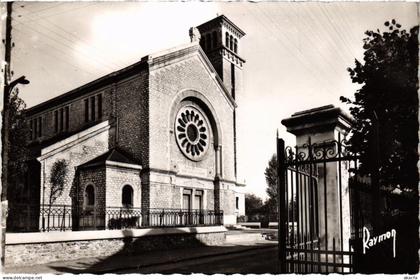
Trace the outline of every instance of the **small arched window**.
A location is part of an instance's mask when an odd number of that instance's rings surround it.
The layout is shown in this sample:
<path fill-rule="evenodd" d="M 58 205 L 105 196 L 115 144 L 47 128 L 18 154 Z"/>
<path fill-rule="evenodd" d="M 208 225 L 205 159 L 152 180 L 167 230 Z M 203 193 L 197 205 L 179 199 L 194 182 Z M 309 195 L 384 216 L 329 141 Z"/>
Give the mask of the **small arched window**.
<path fill-rule="evenodd" d="M 229 47 L 229 34 L 227 31 L 225 34 L 225 45 L 228 49 Z"/>
<path fill-rule="evenodd" d="M 230 35 L 230 40 L 229 49 L 233 50 L 233 37 L 234 36 Z"/>
<path fill-rule="evenodd" d="M 133 188 L 129 185 L 125 185 L 122 190 L 122 205 L 125 207 L 132 207 L 133 205 Z"/>
<path fill-rule="evenodd" d="M 95 202 L 95 193 L 94 186 L 92 185 L 88 185 L 85 190 L 84 199 L 86 207 L 87 206 L 94 206 Z"/>
<path fill-rule="evenodd" d="M 212 36 L 212 45 L 213 43 L 212 47 L 215 48 L 217 47 L 217 42 L 218 44 L 217 39 L 217 35 L 216 31 L 213 31 Z"/>
<path fill-rule="evenodd" d="M 237 53 L 237 40 L 235 37 L 234 42 L 234 50 L 233 48 L 234 53 Z"/>

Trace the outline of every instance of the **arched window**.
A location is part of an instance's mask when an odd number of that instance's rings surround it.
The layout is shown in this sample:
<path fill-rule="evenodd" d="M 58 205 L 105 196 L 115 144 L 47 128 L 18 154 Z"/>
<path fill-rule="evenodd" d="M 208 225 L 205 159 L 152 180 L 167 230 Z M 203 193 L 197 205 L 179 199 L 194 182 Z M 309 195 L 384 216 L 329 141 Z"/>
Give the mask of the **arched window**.
<path fill-rule="evenodd" d="M 207 44 L 206 48 L 208 51 L 211 47 L 211 34 L 207 34 L 206 37 L 206 44 Z"/>
<path fill-rule="evenodd" d="M 85 205 L 88 206 L 94 206 L 95 204 L 95 193 L 94 186 L 92 185 L 88 185 L 85 190 L 84 199 Z"/>
<path fill-rule="evenodd" d="M 229 49 L 233 50 L 233 37 L 231 34 L 230 37 Z"/>
<path fill-rule="evenodd" d="M 218 44 L 217 39 L 217 35 L 216 31 L 213 31 L 212 36 L 213 49 L 214 48 L 218 47 L 217 46 L 217 42 Z"/>
<path fill-rule="evenodd" d="M 133 205 L 133 188 L 129 185 L 125 185 L 122 190 L 122 205 L 125 207 L 132 207 Z"/>
<path fill-rule="evenodd" d="M 234 50 L 233 48 L 234 53 L 237 53 L 237 40 L 235 37 L 234 42 Z"/>
<path fill-rule="evenodd" d="M 228 49 L 229 47 L 229 34 L 227 31 L 225 34 L 225 45 Z"/>

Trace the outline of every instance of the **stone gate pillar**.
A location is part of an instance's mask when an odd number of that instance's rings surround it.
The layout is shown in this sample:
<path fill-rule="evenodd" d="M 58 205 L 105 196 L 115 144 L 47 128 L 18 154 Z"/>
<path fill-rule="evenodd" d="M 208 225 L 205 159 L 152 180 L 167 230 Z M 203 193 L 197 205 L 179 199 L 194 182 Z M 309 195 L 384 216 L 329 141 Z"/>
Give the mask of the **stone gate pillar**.
<path fill-rule="evenodd" d="M 320 246 L 322 250 L 333 250 L 333 240 L 335 239 L 335 249 L 348 251 L 351 231 L 350 214 L 349 187 L 348 183 L 349 177 L 348 171 L 349 167 L 347 162 L 331 161 L 315 164 L 315 169 L 318 174 L 317 185 L 317 189 L 318 215 Z M 295 113 L 289 118 L 282 120 L 282 124 L 286 126 L 288 132 L 293 133 L 296 137 L 296 144 L 299 149 L 307 154 L 307 150 L 304 146 L 310 140 L 312 144 L 325 143 L 328 149 L 332 148 L 337 150 L 337 145 L 333 142 L 346 137 L 353 121 L 351 117 L 339 108 L 332 105 L 325 106 Z M 334 153 L 329 155 L 334 158 Z M 340 195 L 340 184 L 341 186 L 341 198 Z"/>

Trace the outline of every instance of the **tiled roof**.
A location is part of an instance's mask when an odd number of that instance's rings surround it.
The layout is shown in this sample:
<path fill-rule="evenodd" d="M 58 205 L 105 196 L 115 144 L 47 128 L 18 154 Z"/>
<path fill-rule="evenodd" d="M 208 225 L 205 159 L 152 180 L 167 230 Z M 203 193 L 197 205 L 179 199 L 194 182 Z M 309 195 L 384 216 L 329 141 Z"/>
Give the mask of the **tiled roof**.
<path fill-rule="evenodd" d="M 103 154 L 83 164 L 78 166 L 79 169 L 81 169 L 93 167 L 97 167 L 105 165 L 106 161 L 110 161 L 129 164 L 138 164 L 133 160 L 131 159 L 116 148 L 114 148 Z"/>

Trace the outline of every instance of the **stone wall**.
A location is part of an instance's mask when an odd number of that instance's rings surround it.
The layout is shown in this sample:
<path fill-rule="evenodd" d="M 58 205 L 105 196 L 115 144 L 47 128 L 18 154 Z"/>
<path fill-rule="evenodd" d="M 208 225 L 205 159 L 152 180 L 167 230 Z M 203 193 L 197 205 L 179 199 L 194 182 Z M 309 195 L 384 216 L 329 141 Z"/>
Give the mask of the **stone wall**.
<path fill-rule="evenodd" d="M 200 179 L 167 174 L 153 172 L 150 176 L 152 181 L 150 189 L 151 195 L 154 198 L 151 202 L 151 208 L 172 208 L 179 209 L 184 208 L 182 201 L 182 195 L 184 189 L 192 190 L 192 195 L 193 197 L 196 191 L 203 191 L 203 209 L 208 210 L 214 210 L 214 182 L 210 180 L 204 180 Z M 196 208 L 193 200 L 192 209 Z"/>
<path fill-rule="evenodd" d="M 53 204 L 65 204 L 70 205 L 72 201 L 72 194 L 76 189 L 77 184 L 75 173 L 76 167 L 108 151 L 109 143 L 109 133 L 110 127 L 108 122 L 104 122 L 58 142 L 43 149 L 41 155 L 38 159 L 41 163 L 41 189 L 40 204 L 49 204 L 49 199 L 51 187 L 50 180 L 51 174 L 51 170 L 55 162 L 59 160 L 65 160 L 68 165 L 63 193 L 56 200 Z"/>
<path fill-rule="evenodd" d="M 150 205 L 151 208 L 162 208 L 181 209 L 182 207 L 181 203 L 182 195 L 180 188 L 174 185 L 168 184 L 160 184 L 152 183 L 150 187 L 150 191 L 152 199 Z"/>
<path fill-rule="evenodd" d="M 117 254 L 128 254 L 139 253 L 147 251 L 204 246 L 215 246 L 223 244 L 225 240 L 225 227 L 206 227 L 202 228 L 186 228 L 154 229 L 124 230 L 75 232 L 61 233 L 57 232 L 51 233 L 24 233 L 12 235 L 7 233 L 6 242 L 6 266 L 18 266 L 30 264 L 39 264 L 57 261 L 72 260 L 91 257 L 105 257 Z M 22 242 L 15 240 L 20 238 Z"/>
<path fill-rule="evenodd" d="M 77 196 L 79 204 L 79 209 L 84 209 L 85 190 L 88 185 L 92 185 L 94 188 L 95 208 L 100 211 L 104 211 L 106 206 L 105 202 L 106 196 L 105 173 L 105 169 L 104 167 L 98 168 L 83 170 L 80 171 L 79 176 L 79 188 Z"/>
<path fill-rule="evenodd" d="M 192 50 L 188 55 L 175 52 L 170 54 L 164 64 L 156 63 L 152 60 L 149 85 L 150 95 L 150 121 L 150 169 L 155 172 L 167 173 L 166 176 L 156 176 L 150 175 L 150 200 L 153 208 L 161 205 L 182 206 L 182 189 L 204 190 L 204 209 L 215 210 L 214 181 L 218 173 L 223 179 L 233 182 L 235 181 L 234 163 L 234 146 L 233 113 L 234 107 L 223 88 L 219 85 L 210 69 L 199 52 Z M 192 161 L 185 157 L 180 150 L 176 141 L 174 130 L 174 124 L 177 112 L 182 106 L 187 104 L 198 107 L 208 119 L 208 124 L 211 128 L 209 149 L 203 159 L 199 161 Z M 227 199 L 220 207 L 226 214 L 234 215 L 235 200 L 233 191 L 227 191 L 222 197 Z M 165 192 L 172 194 L 174 201 L 167 201 L 159 195 Z M 157 114 L 152 112 L 170 112 L 170 114 Z M 216 146 L 220 146 L 220 150 L 216 151 Z M 195 48 L 192 44 L 191 49 Z"/>
<path fill-rule="evenodd" d="M 185 205 L 183 205 L 182 198 L 183 190 L 187 189 L 192 191 L 192 209 L 197 209 L 198 206 L 194 204 L 194 196 L 197 191 L 203 191 L 203 202 L 202 209 L 209 210 L 214 210 L 214 192 L 213 188 L 202 188 L 198 185 L 193 187 L 172 185 L 170 184 L 151 184 L 151 196 L 155 198 L 151 202 L 151 208 L 164 208 L 181 209 L 185 209 Z"/>
<path fill-rule="evenodd" d="M 190 97 L 198 100 L 203 104 L 197 104 L 206 114 L 208 118 L 214 118 L 219 127 L 212 127 L 213 131 L 217 130 L 221 140 L 222 150 L 222 172 L 223 178 L 234 181 L 235 179 L 234 169 L 233 114 L 233 106 L 228 99 L 225 92 L 218 86 L 217 81 L 213 78 L 209 68 L 204 63 L 198 52 L 194 52 L 190 57 L 185 57 L 180 61 L 170 61 L 163 67 L 150 71 L 150 96 L 154 96 L 150 100 L 150 125 L 151 129 L 150 138 L 150 167 L 155 169 L 176 171 L 188 175 L 213 179 L 216 174 L 215 165 L 214 147 L 215 139 L 211 139 L 207 157 L 201 161 L 194 162 L 186 158 L 179 149 L 173 132 L 175 119 L 179 103 L 178 97 L 182 96 L 184 99 Z M 172 113 L 157 114 L 153 112 L 170 112 Z"/>
<path fill-rule="evenodd" d="M 141 207 L 141 183 L 140 179 L 139 170 L 132 169 L 126 168 L 120 168 L 107 166 L 106 171 L 106 207 L 123 207 L 122 202 L 122 191 L 124 186 L 127 185 L 131 186 L 133 190 L 133 207 Z"/>

